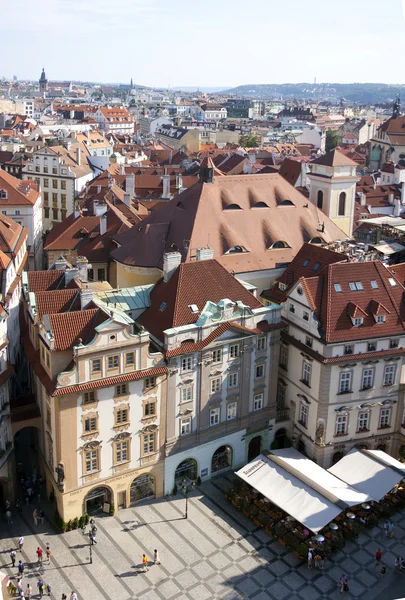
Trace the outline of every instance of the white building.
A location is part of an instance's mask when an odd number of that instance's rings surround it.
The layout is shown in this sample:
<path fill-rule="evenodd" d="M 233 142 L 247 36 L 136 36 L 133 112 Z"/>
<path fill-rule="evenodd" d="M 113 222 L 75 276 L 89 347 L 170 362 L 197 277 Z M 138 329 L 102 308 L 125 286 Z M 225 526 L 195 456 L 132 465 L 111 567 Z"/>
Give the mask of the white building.
<path fill-rule="evenodd" d="M 134 132 L 134 118 L 126 108 L 122 107 L 114 107 L 108 106 L 106 107 L 100 107 L 96 112 L 91 115 L 93 119 L 97 122 L 100 128 L 107 133 L 113 133 L 121 135 L 126 134 L 132 135 Z"/>

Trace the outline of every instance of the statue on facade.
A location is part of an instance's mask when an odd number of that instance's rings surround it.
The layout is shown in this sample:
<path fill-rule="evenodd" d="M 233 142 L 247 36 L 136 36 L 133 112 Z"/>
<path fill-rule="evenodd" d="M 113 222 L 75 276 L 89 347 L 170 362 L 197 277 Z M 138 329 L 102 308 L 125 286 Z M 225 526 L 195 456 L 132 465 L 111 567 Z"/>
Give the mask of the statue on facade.
<path fill-rule="evenodd" d="M 57 480 L 58 484 L 62 484 L 64 482 L 65 476 L 64 469 L 62 465 L 60 463 L 55 469 L 55 471 L 57 475 Z"/>

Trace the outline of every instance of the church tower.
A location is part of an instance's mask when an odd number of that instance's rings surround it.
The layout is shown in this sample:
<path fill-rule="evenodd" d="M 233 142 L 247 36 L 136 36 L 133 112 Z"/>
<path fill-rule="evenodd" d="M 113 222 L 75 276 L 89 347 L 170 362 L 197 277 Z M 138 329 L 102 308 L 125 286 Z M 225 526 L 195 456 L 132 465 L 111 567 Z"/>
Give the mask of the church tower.
<path fill-rule="evenodd" d="M 355 202 L 356 184 L 360 178 L 356 175 L 357 164 L 336 149 L 321 156 L 310 163 L 307 175 L 310 181 L 310 201 L 322 211 L 350 238 L 352 237 Z"/>
<path fill-rule="evenodd" d="M 43 67 L 42 72 L 39 81 L 39 88 L 41 92 L 44 92 L 48 91 L 48 81 L 45 74 L 44 68 Z"/>
<path fill-rule="evenodd" d="M 133 81 L 132 77 L 130 83 L 130 88 L 131 90 L 134 89 Z"/>
<path fill-rule="evenodd" d="M 401 112 L 400 98 L 398 94 L 393 106 L 393 111 L 392 118 L 396 119 L 397 118 L 400 116 Z"/>

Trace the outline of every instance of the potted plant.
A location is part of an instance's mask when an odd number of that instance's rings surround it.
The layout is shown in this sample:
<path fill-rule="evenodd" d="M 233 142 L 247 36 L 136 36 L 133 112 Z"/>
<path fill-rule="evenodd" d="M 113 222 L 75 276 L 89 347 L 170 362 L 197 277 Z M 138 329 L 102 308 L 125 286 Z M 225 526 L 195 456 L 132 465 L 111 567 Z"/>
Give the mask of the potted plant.
<path fill-rule="evenodd" d="M 110 506 L 110 510 L 109 512 L 110 516 L 114 516 L 115 512 L 115 506 L 113 502 Z"/>

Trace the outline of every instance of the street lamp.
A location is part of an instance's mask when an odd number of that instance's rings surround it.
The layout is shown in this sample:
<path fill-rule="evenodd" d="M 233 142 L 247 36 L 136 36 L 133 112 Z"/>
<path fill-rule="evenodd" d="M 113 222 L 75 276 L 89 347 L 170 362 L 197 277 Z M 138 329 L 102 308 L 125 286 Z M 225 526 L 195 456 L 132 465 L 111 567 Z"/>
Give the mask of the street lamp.
<path fill-rule="evenodd" d="M 187 484 L 186 480 L 184 479 L 182 483 L 182 490 L 185 497 L 186 502 L 185 507 L 185 511 L 184 518 L 187 519 L 188 519 L 188 501 L 189 487 Z M 196 487 L 195 486 L 195 482 L 192 482 L 191 485 L 192 488 Z"/>
<path fill-rule="evenodd" d="M 84 535 L 89 537 L 89 547 L 90 563 L 91 565 L 93 561 L 92 558 L 92 547 L 93 543 L 92 538 L 96 535 L 97 531 L 97 528 L 95 524 L 95 520 L 93 519 L 94 518 L 90 519 L 90 531 L 86 533 L 86 526 L 84 525 L 82 529 L 83 536 Z"/>

